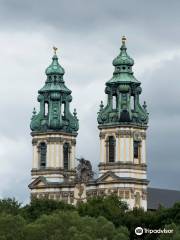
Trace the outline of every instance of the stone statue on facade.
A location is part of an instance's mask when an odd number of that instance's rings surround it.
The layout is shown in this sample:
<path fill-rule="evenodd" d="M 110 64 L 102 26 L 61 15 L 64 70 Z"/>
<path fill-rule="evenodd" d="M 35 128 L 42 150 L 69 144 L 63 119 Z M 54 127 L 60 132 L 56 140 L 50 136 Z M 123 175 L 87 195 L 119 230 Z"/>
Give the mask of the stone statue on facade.
<path fill-rule="evenodd" d="M 88 160 L 83 159 L 85 158 L 76 159 L 79 161 L 79 163 L 76 169 L 76 181 L 79 182 L 86 183 L 93 178 L 94 174 L 94 171 L 93 173 L 91 162 Z"/>

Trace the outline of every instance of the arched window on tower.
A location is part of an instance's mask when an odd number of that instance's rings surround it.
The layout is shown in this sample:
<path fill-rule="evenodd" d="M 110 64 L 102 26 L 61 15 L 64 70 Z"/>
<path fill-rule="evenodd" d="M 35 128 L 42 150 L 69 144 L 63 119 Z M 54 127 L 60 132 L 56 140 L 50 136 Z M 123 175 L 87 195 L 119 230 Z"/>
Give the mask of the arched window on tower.
<path fill-rule="evenodd" d="M 48 102 L 45 102 L 44 108 L 44 112 L 45 116 L 48 116 L 49 108 Z"/>
<path fill-rule="evenodd" d="M 69 155 L 70 149 L 69 143 L 64 143 L 63 148 L 63 155 L 64 165 L 64 169 L 67 170 L 69 169 L 69 157 L 70 153 Z"/>
<path fill-rule="evenodd" d="M 61 108 L 61 116 L 64 116 L 65 108 L 65 103 L 62 103 Z"/>
<path fill-rule="evenodd" d="M 46 156 L 47 148 L 46 143 L 42 142 L 42 144 L 41 142 L 39 146 L 40 156 L 40 168 L 45 168 L 46 166 Z"/>
<path fill-rule="evenodd" d="M 137 159 L 139 158 L 139 142 L 138 141 L 134 141 L 134 158 Z"/>
<path fill-rule="evenodd" d="M 133 110 L 134 112 L 135 108 L 135 101 L 134 96 L 131 96 L 130 101 L 131 106 L 131 110 Z"/>
<path fill-rule="evenodd" d="M 115 140 L 113 136 L 109 136 L 108 143 L 109 150 L 108 148 L 109 152 L 109 155 L 108 153 L 109 156 L 109 160 L 108 158 L 109 162 L 115 162 Z"/>
<path fill-rule="evenodd" d="M 116 96 L 113 96 L 112 101 L 112 108 L 115 109 L 116 109 L 116 104 L 117 104 L 116 100 Z"/>

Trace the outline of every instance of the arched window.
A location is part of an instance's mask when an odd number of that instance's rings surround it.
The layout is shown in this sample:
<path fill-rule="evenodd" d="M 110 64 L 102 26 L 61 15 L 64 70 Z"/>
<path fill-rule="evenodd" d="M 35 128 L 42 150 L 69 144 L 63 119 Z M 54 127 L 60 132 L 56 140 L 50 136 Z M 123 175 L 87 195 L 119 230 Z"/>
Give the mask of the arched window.
<path fill-rule="evenodd" d="M 131 106 L 131 110 L 135 110 L 135 100 L 134 96 L 131 96 L 130 101 Z"/>
<path fill-rule="evenodd" d="M 108 142 L 109 148 L 109 162 L 115 162 L 115 140 L 113 136 L 109 136 Z"/>
<path fill-rule="evenodd" d="M 65 111 L 65 103 L 62 103 L 61 108 L 61 116 L 64 116 L 65 114 L 64 115 Z"/>
<path fill-rule="evenodd" d="M 47 148 L 46 143 L 42 142 L 42 144 L 41 142 L 39 147 L 40 153 L 40 168 L 45 168 L 46 166 L 46 156 Z"/>
<path fill-rule="evenodd" d="M 45 116 L 47 116 L 49 111 L 49 107 L 48 102 L 45 102 L 44 107 L 44 112 Z"/>
<path fill-rule="evenodd" d="M 64 143 L 63 148 L 63 153 L 64 165 L 64 169 L 67 170 L 69 169 L 69 143 Z"/>
<path fill-rule="evenodd" d="M 115 109 L 116 109 L 116 107 L 117 101 L 116 103 L 117 99 L 116 101 L 116 96 L 113 96 L 112 101 L 112 108 Z"/>

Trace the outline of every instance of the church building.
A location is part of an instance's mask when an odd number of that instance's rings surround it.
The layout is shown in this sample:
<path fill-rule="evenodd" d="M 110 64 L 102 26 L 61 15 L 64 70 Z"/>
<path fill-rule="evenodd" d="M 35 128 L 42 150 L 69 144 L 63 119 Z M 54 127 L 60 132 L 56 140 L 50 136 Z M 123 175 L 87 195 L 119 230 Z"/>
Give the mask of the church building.
<path fill-rule="evenodd" d="M 134 60 L 127 54 L 126 42 L 126 38 L 123 37 L 119 55 L 113 61 L 114 70 L 112 78 L 105 83 L 105 92 L 107 99 L 106 103 L 101 102 L 97 118 L 99 135 L 100 156 L 98 164 L 99 170 L 97 178 L 93 178 L 90 161 L 82 159 L 78 163 L 76 159 L 76 138 L 78 134 L 79 124 L 75 108 L 73 113 L 70 112 L 70 104 L 72 100 L 72 92 L 66 85 L 64 79 L 65 72 L 63 68 L 59 63 L 55 47 L 51 65 L 46 70 L 46 79 L 45 84 L 38 92 L 38 101 L 41 105 L 38 114 L 34 108 L 30 126 L 31 128 L 33 154 L 32 169 L 31 171 L 32 181 L 29 186 L 31 193 L 31 197 L 61 200 L 75 205 L 78 202 L 84 201 L 93 196 L 101 196 L 115 194 L 124 201 L 126 201 L 130 209 L 137 207 L 141 207 L 147 210 L 147 187 L 149 182 L 147 178 L 146 145 L 146 132 L 148 125 L 148 115 L 146 103 L 141 106 L 140 97 L 142 91 L 141 84 L 134 76 L 132 68 L 134 64 Z"/>

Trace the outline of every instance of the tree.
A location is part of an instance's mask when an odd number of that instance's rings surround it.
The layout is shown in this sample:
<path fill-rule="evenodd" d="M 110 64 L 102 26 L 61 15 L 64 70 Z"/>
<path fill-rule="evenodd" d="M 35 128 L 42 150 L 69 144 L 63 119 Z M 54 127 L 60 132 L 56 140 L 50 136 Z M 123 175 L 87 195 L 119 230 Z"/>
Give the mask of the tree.
<path fill-rule="evenodd" d="M 14 199 L 8 198 L 4 199 L 0 199 L 0 213 L 4 213 L 9 214 L 16 215 L 18 214 L 20 210 L 21 204 L 13 198 Z"/>
<path fill-rule="evenodd" d="M 172 230 L 170 229 L 174 230 L 172 234 L 171 233 L 169 234 L 165 233 L 167 234 L 161 234 L 161 236 L 157 239 L 160 240 L 179 240 L 180 238 L 180 225 L 176 225 L 175 223 L 170 223 L 172 224 L 167 225 L 166 224 L 164 228 L 167 230 Z"/>
<path fill-rule="evenodd" d="M 116 226 L 122 225 L 120 220 L 122 219 L 125 213 L 125 212 L 128 208 L 128 207 L 126 203 L 121 201 L 116 195 L 110 195 L 112 196 L 100 197 L 95 197 L 90 199 L 85 203 L 80 203 L 77 207 L 78 211 L 81 216 L 86 216 L 86 215 L 94 217 L 103 216 L 107 219 L 113 222 L 115 225 Z"/>
<path fill-rule="evenodd" d="M 15 216 L 9 214 L 3 213 L 1 214 L 0 215 L 0 240 L 20 240 L 24 239 L 24 229 L 25 223 L 24 219 L 20 216 L 17 215 Z"/>
<path fill-rule="evenodd" d="M 38 218 L 42 215 L 45 214 L 50 214 L 57 210 L 73 210 L 76 208 L 72 206 L 72 205 L 64 203 L 63 201 L 58 201 L 46 199 L 33 199 L 30 204 L 29 204 L 22 208 L 22 216 L 23 216 L 30 221 L 36 220 Z"/>
<path fill-rule="evenodd" d="M 95 218 L 86 216 L 87 217 L 81 217 L 77 212 L 73 211 L 61 211 L 48 215 L 43 215 L 38 219 L 33 222 L 28 224 L 25 228 L 25 240 L 70 240 L 68 239 L 75 240 L 92 240 L 96 239 L 103 240 L 112 240 L 114 237 L 119 236 L 120 233 L 124 234 L 124 240 L 129 240 L 127 231 L 118 229 L 117 231 L 113 223 L 102 217 Z"/>

